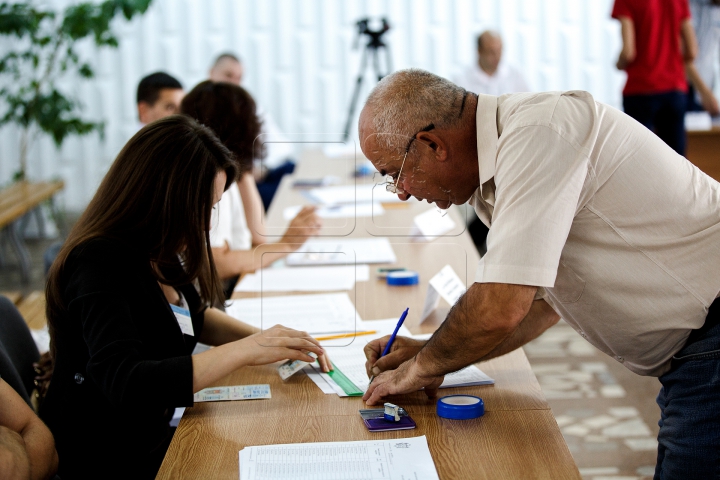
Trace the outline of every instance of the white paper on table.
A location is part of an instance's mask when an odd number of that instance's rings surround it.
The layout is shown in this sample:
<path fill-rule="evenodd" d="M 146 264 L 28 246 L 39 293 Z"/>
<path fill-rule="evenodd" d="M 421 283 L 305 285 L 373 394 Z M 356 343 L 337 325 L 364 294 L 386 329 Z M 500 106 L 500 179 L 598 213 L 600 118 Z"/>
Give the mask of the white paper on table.
<path fill-rule="evenodd" d="M 320 204 L 327 205 L 370 203 L 397 203 L 401 202 L 398 196 L 387 191 L 382 184 L 363 184 L 359 185 L 347 185 L 317 188 L 309 190 L 307 194 L 312 200 Z"/>
<path fill-rule="evenodd" d="M 365 367 L 366 358 L 363 349 L 366 344 L 375 339 L 391 334 L 394 330 L 397 323 L 397 319 L 387 319 L 374 321 L 363 321 L 359 323 L 358 330 L 376 330 L 377 334 L 357 336 L 352 343 L 348 344 L 346 339 L 339 339 L 321 342 L 332 362 L 350 381 L 362 391 L 366 391 L 369 385 L 369 380 Z M 494 380 L 476 367 L 472 365 L 459 371 L 446 375 L 440 388 L 445 388 L 476 385 L 493 384 Z M 341 388 L 334 382 L 330 376 L 321 372 L 317 364 L 311 364 L 312 368 L 341 396 L 346 396 Z M 398 335 L 415 338 L 407 328 L 403 325 L 398 332 Z"/>
<path fill-rule="evenodd" d="M 329 219 L 330 218 L 350 218 L 373 217 L 382 215 L 386 212 L 380 203 L 360 203 L 356 204 L 349 204 L 330 206 L 326 206 L 318 208 L 315 213 L 321 218 Z M 283 218 L 288 221 L 293 219 L 300 211 L 302 206 L 287 206 L 283 211 Z"/>
<path fill-rule="evenodd" d="M 451 219 L 449 215 L 442 215 L 434 209 L 425 212 L 414 217 L 413 224 L 410 235 L 417 241 L 431 241 L 451 230 L 455 227 L 455 222 Z"/>
<path fill-rule="evenodd" d="M 335 293 L 333 294 L 297 295 L 231 300 L 226 308 L 227 314 L 244 322 L 261 329 L 267 329 L 277 324 L 281 324 L 289 328 L 306 331 L 312 334 L 353 332 L 357 330 L 357 325 L 361 320 L 350 299 L 346 293 Z"/>
<path fill-rule="evenodd" d="M 290 478 L 298 480 L 316 480 L 346 478 L 435 480 L 439 479 L 425 436 L 407 438 L 344 442 L 322 442 L 253 446 L 249 446 L 239 451 L 239 480 L 266 480 L 278 478 Z"/>
<path fill-rule="evenodd" d="M 369 277 L 369 265 L 362 265 L 339 266 L 330 266 L 279 268 L 273 268 L 260 270 L 255 273 L 245 275 L 235 288 L 235 292 L 280 292 L 303 291 L 327 291 L 350 290 L 354 287 L 356 281 L 367 281 Z"/>
<path fill-rule="evenodd" d="M 425 320 L 438 306 L 441 297 L 452 307 L 467 290 L 466 286 L 454 271 L 450 265 L 446 265 L 439 273 L 432 277 L 429 283 L 426 299 L 421 317 L 421 322 Z"/>
<path fill-rule="evenodd" d="M 332 394 L 336 393 L 332 386 L 326 382 L 324 378 L 318 373 L 309 365 L 307 365 L 302 369 L 310 379 L 314 383 L 319 387 L 324 394 Z"/>
<path fill-rule="evenodd" d="M 337 239 L 310 239 L 300 248 L 286 257 L 286 265 L 290 266 L 297 265 L 321 265 L 344 264 L 389 263 L 393 263 L 397 260 L 388 238 L 369 238 L 353 239 L 339 238 Z"/>

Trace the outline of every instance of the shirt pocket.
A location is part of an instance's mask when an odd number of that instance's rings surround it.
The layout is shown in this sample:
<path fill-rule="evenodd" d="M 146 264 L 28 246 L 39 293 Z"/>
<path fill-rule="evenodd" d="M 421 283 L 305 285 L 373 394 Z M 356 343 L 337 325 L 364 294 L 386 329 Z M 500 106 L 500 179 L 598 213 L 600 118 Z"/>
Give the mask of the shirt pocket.
<path fill-rule="evenodd" d="M 561 260 L 559 264 L 554 287 L 551 294 L 561 303 L 572 303 L 577 302 L 582 295 L 585 287 L 585 281 L 580 277 L 568 266 Z"/>

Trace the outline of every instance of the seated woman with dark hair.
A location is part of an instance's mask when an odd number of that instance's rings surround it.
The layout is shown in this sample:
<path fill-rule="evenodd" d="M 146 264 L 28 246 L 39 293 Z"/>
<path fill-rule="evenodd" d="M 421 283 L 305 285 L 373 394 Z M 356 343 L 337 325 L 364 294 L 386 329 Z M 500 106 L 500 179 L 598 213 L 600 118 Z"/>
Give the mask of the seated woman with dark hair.
<path fill-rule="evenodd" d="M 264 210 L 251 170 L 254 159 L 262 158 L 264 151 L 263 145 L 257 138 L 261 131 L 261 125 L 256 113 L 256 105 L 249 93 L 240 86 L 221 82 L 204 81 L 196 86 L 182 101 L 180 110 L 213 130 L 226 147 L 234 153 L 241 166 L 240 174 L 236 185 L 231 185 L 223 196 L 213 217 L 210 239 L 216 267 L 221 278 L 226 281 L 226 295 L 230 295 L 239 275 L 264 267 L 296 250 L 311 236 L 316 235 L 322 224 L 313 207 L 304 207 L 291 222 L 285 233 L 278 243 L 269 244 L 261 249 L 251 249 L 265 243 Z"/>
<path fill-rule="evenodd" d="M 315 352 L 327 367 L 322 348 L 308 334 L 277 326 L 262 332 L 207 306 L 221 300 L 221 290 L 208 240 L 212 208 L 235 179 L 238 167 L 231 154 L 209 129 L 184 116 L 173 116 L 151 123 L 136 134 L 121 151 L 52 266 L 47 283 L 47 312 L 56 366 L 41 414 L 54 435 L 60 460 L 59 473 L 63 480 L 82 478 L 155 478 L 172 436 L 168 422 L 175 407 L 193 406 L 193 394 L 239 368 L 290 359 L 313 360 L 306 352 Z M 161 287 L 175 289 L 185 310 L 171 309 Z M 198 341 L 219 346 L 191 357 L 191 352 Z"/>

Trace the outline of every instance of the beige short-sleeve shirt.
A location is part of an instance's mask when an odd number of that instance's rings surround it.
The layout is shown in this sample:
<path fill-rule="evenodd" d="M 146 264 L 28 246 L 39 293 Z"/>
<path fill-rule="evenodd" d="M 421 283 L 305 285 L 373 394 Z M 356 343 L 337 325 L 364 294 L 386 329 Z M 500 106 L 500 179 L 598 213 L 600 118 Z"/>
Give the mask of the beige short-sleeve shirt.
<path fill-rule="evenodd" d="M 668 370 L 671 357 L 683 346 L 691 330 L 702 326 L 709 307 L 720 291 L 720 185 L 663 143 L 657 136 L 622 112 L 594 100 L 586 91 L 479 96 L 477 114 L 477 130 L 480 185 L 470 201 L 482 221 L 490 227 L 487 254 L 480 260 L 475 281 L 539 286 L 543 298 L 588 341 L 638 374 L 659 376 Z"/>

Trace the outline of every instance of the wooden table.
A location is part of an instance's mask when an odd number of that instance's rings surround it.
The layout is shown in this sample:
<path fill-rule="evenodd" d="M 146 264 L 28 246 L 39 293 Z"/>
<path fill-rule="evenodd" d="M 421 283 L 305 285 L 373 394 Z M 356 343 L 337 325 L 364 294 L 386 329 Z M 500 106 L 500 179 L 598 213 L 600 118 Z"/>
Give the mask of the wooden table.
<path fill-rule="evenodd" d="M 720 126 L 713 126 L 712 130 L 700 131 L 687 131 L 687 146 L 686 157 L 701 170 L 716 180 L 720 181 Z"/>
<path fill-rule="evenodd" d="M 341 398 L 335 395 L 324 395 L 306 376 L 299 374 L 283 384 L 272 365 L 239 370 L 220 381 L 218 385 L 269 383 L 273 399 L 241 402 L 201 403 L 185 411 L 157 478 L 164 479 L 238 478 L 238 451 L 246 446 L 285 443 L 343 441 L 401 438 L 426 435 L 440 479 L 579 479 L 580 475 L 522 349 L 518 350 L 479 366 L 497 382 L 494 386 L 486 386 L 443 389 L 442 394 L 465 393 L 482 396 L 487 412 L 480 419 L 460 421 L 442 419 L 435 414 L 435 403 L 421 392 L 396 398 L 397 402 L 408 410 L 419 426 L 415 430 L 373 433 L 367 431 L 357 412 L 365 406 L 360 398 Z M 354 237 L 381 235 L 390 237 L 397 257 L 397 264 L 420 271 L 421 284 L 413 287 L 390 287 L 377 279 L 358 283 L 349 295 L 363 320 L 396 317 L 405 305 L 411 307 L 406 325 L 415 333 L 435 331 L 448 310 L 441 308 L 421 325 L 419 319 L 430 277 L 448 263 L 467 284 L 472 282 L 478 255 L 457 213 L 452 212 L 457 227 L 446 236 L 429 243 L 412 242 L 408 235 L 413 216 L 430 208 L 427 204 L 412 202 L 395 208 L 388 208 L 384 216 L 373 219 L 338 219 L 324 222 L 323 232 Z M 267 218 L 267 228 L 280 235 L 287 222 L 282 220 L 282 208 L 307 202 L 299 191 L 290 188 L 291 179 L 286 176 Z M 322 160 L 316 155 L 301 162 L 294 178 L 317 177 L 320 172 L 340 174 L 347 181 L 347 160 Z"/>
<path fill-rule="evenodd" d="M 39 207 L 41 203 L 48 200 L 52 202 L 55 194 L 64 188 L 64 182 L 60 180 L 45 182 L 37 182 L 19 181 L 0 191 L 0 228 L 13 247 L 18 258 L 22 276 L 23 282 L 28 283 L 30 275 L 30 257 L 22 238 L 23 220 L 30 212 L 35 212 L 40 232 L 44 232 L 44 222 Z"/>

